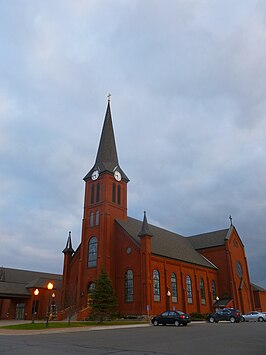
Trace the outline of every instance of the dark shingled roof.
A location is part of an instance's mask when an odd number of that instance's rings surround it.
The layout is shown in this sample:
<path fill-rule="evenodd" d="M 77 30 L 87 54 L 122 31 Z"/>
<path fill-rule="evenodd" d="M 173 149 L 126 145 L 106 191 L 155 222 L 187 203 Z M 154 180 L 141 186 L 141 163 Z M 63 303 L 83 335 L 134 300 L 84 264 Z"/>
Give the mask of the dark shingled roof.
<path fill-rule="evenodd" d="M 262 292 L 266 292 L 266 289 L 263 288 L 255 284 L 251 283 L 251 284 L 253 291 L 258 292 L 258 291 Z"/>
<path fill-rule="evenodd" d="M 151 243 L 152 253 L 158 255 L 182 261 L 199 265 L 210 268 L 217 268 L 213 264 L 195 250 L 190 242 L 188 238 L 182 236 L 164 229 L 149 224 L 149 230 L 153 236 Z M 142 226 L 142 222 L 133 218 L 128 217 L 126 221 L 118 220 L 117 219 L 117 223 L 140 245 L 140 239 L 138 235 L 141 230 Z"/>
<path fill-rule="evenodd" d="M 231 228 L 227 228 L 227 229 L 220 230 L 201 234 L 188 237 L 187 236 L 188 239 L 196 250 L 207 248 L 224 245 L 226 241 L 229 237 L 231 232 Z"/>
<path fill-rule="evenodd" d="M 0 297 L 30 297 L 31 295 L 27 288 L 46 288 L 47 284 L 51 281 L 54 285 L 54 289 L 60 289 L 62 286 L 62 275 L 56 274 L 47 273 L 31 271 L 17 269 L 5 268 L 1 268 L 4 273 L 4 278 L 1 279 L 0 284 Z"/>
<path fill-rule="evenodd" d="M 108 102 L 105 118 L 103 126 L 99 145 L 96 159 L 95 163 L 93 167 L 84 178 L 85 181 L 91 178 L 92 173 L 96 169 L 98 169 L 100 174 L 105 171 L 112 173 L 116 170 L 120 171 L 122 178 L 128 182 L 129 180 L 128 178 L 119 165 L 114 133 L 111 114 L 110 103 Z"/>

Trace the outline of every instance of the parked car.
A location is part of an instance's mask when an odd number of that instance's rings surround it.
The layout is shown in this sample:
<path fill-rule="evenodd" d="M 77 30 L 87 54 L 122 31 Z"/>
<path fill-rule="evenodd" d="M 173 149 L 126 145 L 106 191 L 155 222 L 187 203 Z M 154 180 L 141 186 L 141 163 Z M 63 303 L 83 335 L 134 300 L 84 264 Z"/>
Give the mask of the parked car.
<path fill-rule="evenodd" d="M 225 308 L 223 309 L 218 311 L 207 316 L 207 321 L 209 321 L 211 323 L 217 323 L 220 321 L 229 321 L 232 323 L 239 323 L 241 320 L 242 315 L 241 314 L 238 310 L 231 308 Z"/>
<path fill-rule="evenodd" d="M 168 324 L 172 324 L 173 325 L 178 326 L 181 324 L 185 326 L 187 326 L 187 324 L 191 322 L 191 318 L 189 314 L 186 314 L 180 311 L 166 311 L 158 315 L 153 317 L 151 321 L 154 326 L 156 326 L 160 324 L 164 325 Z"/>
<path fill-rule="evenodd" d="M 248 313 L 243 315 L 244 320 L 247 321 L 256 321 L 261 322 L 266 321 L 266 313 L 255 311 L 250 311 L 252 312 L 248 312 Z"/>

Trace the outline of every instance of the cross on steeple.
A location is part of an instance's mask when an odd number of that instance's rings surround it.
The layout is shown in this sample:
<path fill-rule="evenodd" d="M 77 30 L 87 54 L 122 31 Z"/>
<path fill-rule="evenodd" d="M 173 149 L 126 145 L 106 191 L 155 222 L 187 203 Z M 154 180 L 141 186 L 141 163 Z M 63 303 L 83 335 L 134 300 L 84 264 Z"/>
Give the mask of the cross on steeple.
<path fill-rule="evenodd" d="M 107 96 L 108 100 L 108 104 L 110 101 L 111 96 L 110 92 Z"/>
<path fill-rule="evenodd" d="M 230 222 L 230 226 L 232 226 L 233 225 L 232 220 L 232 216 L 230 214 L 229 218 Z"/>

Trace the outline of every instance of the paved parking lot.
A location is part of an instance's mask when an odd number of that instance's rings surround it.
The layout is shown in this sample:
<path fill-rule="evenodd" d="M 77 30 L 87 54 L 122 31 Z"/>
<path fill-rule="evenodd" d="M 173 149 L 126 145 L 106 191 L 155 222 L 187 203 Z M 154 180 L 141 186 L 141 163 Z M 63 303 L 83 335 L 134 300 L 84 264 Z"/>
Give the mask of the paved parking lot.
<path fill-rule="evenodd" d="M 141 327 L 94 330 L 87 330 L 64 333 L 58 333 L 30 335 L 0 335 L 0 354 L 25 355 L 38 354 L 36 355 L 90 354 L 135 355 L 154 354 L 160 355 L 175 354 L 209 354 L 244 355 L 265 354 L 266 344 L 266 322 L 262 323 L 246 323 L 234 324 L 222 322 L 217 324 L 199 323 L 191 323 L 187 327 L 161 326 L 156 327 L 152 326 Z"/>

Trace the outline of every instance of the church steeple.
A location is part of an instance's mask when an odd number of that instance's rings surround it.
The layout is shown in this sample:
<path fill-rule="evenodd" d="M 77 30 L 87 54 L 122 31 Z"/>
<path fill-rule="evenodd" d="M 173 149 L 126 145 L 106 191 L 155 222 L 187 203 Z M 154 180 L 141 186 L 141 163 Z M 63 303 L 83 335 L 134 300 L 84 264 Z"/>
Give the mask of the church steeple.
<path fill-rule="evenodd" d="M 104 172 L 108 172 L 113 174 L 116 170 L 120 172 L 122 178 L 127 182 L 130 181 L 126 175 L 120 167 L 119 165 L 115 139 L 113 126 L 112 121 L 110 105 L 110 99 L 108 96 L 108 103 L 103 126 L 100 140 L 97 154 L 95 163 L 93 167 L 84 178 L 85 182 L 90 179 L 94 171 L 97 171 L 97 174 L 100 174 Z"/>

